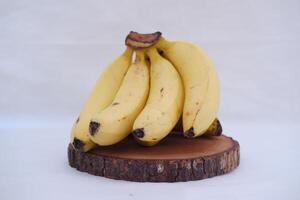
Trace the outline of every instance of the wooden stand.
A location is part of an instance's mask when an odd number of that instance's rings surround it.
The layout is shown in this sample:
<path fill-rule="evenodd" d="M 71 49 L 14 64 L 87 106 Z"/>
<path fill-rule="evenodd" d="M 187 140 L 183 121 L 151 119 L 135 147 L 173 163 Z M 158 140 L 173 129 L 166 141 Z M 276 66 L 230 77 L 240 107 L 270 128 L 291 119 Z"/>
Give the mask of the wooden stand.
<path fill-rule="evenodd" d="M 70 144 L 68 148 L 68 157 L 70 166 L 75 168 L 80 171 L 87 172 L 94 175 L 115 179 L 142 182 L 175 182 L 197 180 L 203 179 L 224 174 L 229 172 L 236 168 L 239 164 L 240 156 L 239 146 L 238 142 L 229 137 L 223 135 L 218 137 L 202 137 L 194 139 L 188 139 L 179 135 L 171 134 L 156 146 L 152 147 L 144 147 L 137 144 L 131 136 L 116 145 L 105 147 L 98 147 L 86 153 L 81 152 L 77 150 Z"/>

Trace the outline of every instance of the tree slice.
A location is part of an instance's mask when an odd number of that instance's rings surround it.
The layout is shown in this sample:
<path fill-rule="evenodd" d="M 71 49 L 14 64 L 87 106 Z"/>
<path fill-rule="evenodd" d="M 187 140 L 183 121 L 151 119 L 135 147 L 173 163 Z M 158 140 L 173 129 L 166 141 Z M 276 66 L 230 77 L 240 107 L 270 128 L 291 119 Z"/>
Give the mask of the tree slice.
<path fill-rule="evenodd" d="M 230 172 L 238 166 L 240 158 L 239 143 L 231 138 L 223 135 L 218 137 L 201 137 L 192 139 L 188 139 L 176 134 L 171 134 L 157 145 L 152 147 L 146 147 L 138 145 L 131 136 L 116 145 L 106 147 L 100 146 L 86 153 L 77 150 L 70 144 L 68 148 L 68 157 L 70 166 L 75 168 L 80 171 L 87 172 L 94 175 L 115 179 L 142 182 L 174 182 L 198 180 L 220 175 Z"/>

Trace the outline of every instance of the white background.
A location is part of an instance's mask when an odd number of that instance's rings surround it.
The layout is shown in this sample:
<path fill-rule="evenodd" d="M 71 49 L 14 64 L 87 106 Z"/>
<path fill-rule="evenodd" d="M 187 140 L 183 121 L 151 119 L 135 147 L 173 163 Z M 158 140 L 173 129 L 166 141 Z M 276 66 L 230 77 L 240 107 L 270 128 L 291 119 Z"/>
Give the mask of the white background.
<path fill-rule="evenodd" d="M 0 0 L 0 186 L 0 199 L 119 199 L 169 199 L 173 198 L 196 199 L 300 199 L 300 153 L 299 149 L 300 131 L 299 119 L 300 109 L 300 0 L 249 1 L 207 0 L 203 1 L 139 0 L 132 1 L 76 0 L 47 0 L 33 1 Z M 103 68 L 123 51 L 125 35 L 131 30 L 146 32 L 161 31 L 163 35 L 171 40 L 183 39 L 191 41 L 204 48 L 216 64 L 222 84 L 222 103 L 219 115 L 224 128 L 224 132 L 238 140 L 241 146 L 241 164 L 233 173 L 205 180 L 183 183 L 137 183 L 107 179 L 78 172 L 68 166 L 66 152 L 70 129 L 92 87 Z"/>

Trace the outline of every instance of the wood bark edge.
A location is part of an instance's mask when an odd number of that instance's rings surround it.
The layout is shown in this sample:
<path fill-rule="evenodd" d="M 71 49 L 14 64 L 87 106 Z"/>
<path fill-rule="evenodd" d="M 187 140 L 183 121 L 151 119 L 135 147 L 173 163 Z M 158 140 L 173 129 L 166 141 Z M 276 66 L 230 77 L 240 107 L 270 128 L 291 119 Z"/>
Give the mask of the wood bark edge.
<path fill-rule="evenodd" d="M 77 170 L 98 176 L 101 176 L 113 179 L 142 182 L 175 182 L 199 180 L 225 174 L 233 170 L 239 165 L 240 159 L 240 150 L 239 143 L 232 139 L 233 143 L 232 147 L 223 152 L 208 156 L 204 156 L 196 158 L 192 158 L 175 160 L 138 160 L 101 156 L 89 153 L 84 153 L 77 150 L 70 144 L 68 147 L 68 153 L 69 165 Z"/>

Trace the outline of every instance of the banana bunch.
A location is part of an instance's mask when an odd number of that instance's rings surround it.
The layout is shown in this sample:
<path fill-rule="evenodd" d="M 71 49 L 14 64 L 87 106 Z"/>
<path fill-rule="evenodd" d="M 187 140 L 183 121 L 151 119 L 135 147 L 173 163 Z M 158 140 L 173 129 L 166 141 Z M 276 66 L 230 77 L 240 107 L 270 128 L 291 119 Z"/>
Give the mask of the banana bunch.
<path fill-rule="evenodd" d="M 125 41 L 127 46 L 126 51 L 114 60 L 105 70 L 99 78 L 71 131 L 71 142 L 76 149 L 85 152 L 98 145 L 112 145 L 119 142 L 131 134 L 140 145 L 151 146 L 157 144 L 173 130 L 183 132 L 185 137 L 192 138 L 203 135 L 210 135 L 217 136 L 222 134 L 222 127 L 216 116 L 219 108 L 220 92 L 219 80 L 213 63 L 201 49 L 192 43 L 181 41 L 169 41 L 162 37 L 160 32 L 149 34 L 141 34 L 134 32 L 130 32 Z M 136 58 L 132 61 L 133 52 Z"/>

